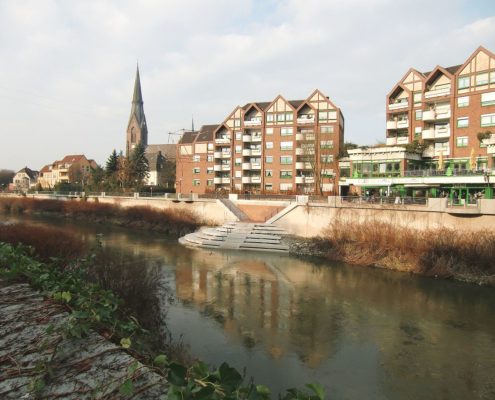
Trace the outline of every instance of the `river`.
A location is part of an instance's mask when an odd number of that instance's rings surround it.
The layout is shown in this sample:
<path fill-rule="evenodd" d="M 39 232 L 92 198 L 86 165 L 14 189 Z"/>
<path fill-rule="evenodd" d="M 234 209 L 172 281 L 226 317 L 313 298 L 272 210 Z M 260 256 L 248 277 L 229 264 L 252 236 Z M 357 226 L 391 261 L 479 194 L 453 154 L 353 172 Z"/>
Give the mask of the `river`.
<path fill-rule="evenodd" d="M 184 248 L 176 240 L 156 234 L 146 234 L 123 229 L 58 221 L 36 220 L 37 224 L 58 225 L 92 239 L 96 233 L 103 233 L 103 248 L 111 254 L 118 254 L 127 261 L 120 266 L 123 272 L 134 262 L 142 269 L 158 268 L 160 276 L 167 281 L 172 302 L 165 302 L 166 323 L 174 338 L 181 337 L 193 356 L 217 366 L 224 361 L 254 377 L 256 382 L 265 384 L 276 393 L 290 387 L 302 387 L 305 383 L 318 382 L 324 385 L 329 399 L 495 399 L 495 289 L 457 282 L 437 280 L 377 269 L 358 267 L 317 260 L 308 260 L 275 254 L 252 252 L 221 252 Z M 139 274 L 134 267 L 132 274 L 138 279 Z"/>

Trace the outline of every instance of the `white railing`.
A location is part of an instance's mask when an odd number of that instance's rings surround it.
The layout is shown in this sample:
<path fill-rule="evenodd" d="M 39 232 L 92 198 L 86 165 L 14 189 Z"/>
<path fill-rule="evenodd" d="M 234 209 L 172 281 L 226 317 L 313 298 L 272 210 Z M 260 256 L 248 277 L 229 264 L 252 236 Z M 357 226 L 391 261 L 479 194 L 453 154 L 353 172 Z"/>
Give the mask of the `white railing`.
<path fill-rule="evenodd" d="M 226 137 L 221 137 L 223 138 L 216 138 L 215 141 L 216 144 L 230 144 L 230 138 Z"/>
<path fill-rule="evenodd" d="M 222 169 L 222 165 L 214 165 L 214 171 L 221 171 Z"/>
<path fill-rule="evenodd" d="M 397 122 L 397 128 L 400 129 L 404 128 L 408 128 L 409 124 L 409 121 L 407 120 L 401 120 Z"/>
<path fill-rule="evenodd" d="M 425 97 L 426 99 L 434 97 L 445 96 L 451 95 L 450 94 L 451 89 L 450 86 L 443 88 L 434 90 L 426 91 L 425 93 Z"/>
<path fill-rule="evenodd" d="M 386 124 L 386 128 L 389 129 L 397 129 L 397 121 L 387 121 Z"/>
<path fill-rule="evenodd" d="M 222 158 L 222 152 L 214 152 L 214 158 Z"/>
<path fill-rule="evenodd" d="M 251 179 L 251 183 L 261 183 L 261 176 L 252 176 Z"/>
<path fill-rule="evenodd" d="M 295 151 L 296 155 L 304 155 L 304 153 L 305 153 L 303 148 L 296 148 Z"/>
<path fill-rule="evenodd" d="M 223 184 L 229 184 L 230 182 L 230 178 L 227 178 L 223 177 L 221 182 Z"/>
<path fill-rule="evenodd" d="M 397 143 L 397 138 L 395 137 L 388 137 L 390 138 L 386 138 L 386 145 L 390 146 L 398 144 Z"/>
<path fill-rule="evenodd" d="M 261 149 L 251 149 L 251 155 L 254 156 L 260 156 L 261 154 Z"/>
<path fill-rule="evenodd" d="M 391 110 L 395 110 L 399 109 L 408 108 L 409 106 L 408 101 L 404 101 L 406 102 L 392 103 L 391 102 L 388 106 L 388 109 Z"/>
<path fill-rule="evenodd" d="M 251 142 L 252 138 L 252 136 L 250 135 L 243 135 L 242 137 L 242 141 L 245 142 Z"/>
<path fill-rule="evenodd" d="M 312 163 L 306 162 L 296 162 L 295 164 L 295 168 L 299 170 L 312 169 L 311 164 Z"/>
<path fill-rule="evenodd" d="M 222 167 L 222 171 L 230 171 L 231 168 L 230 165 L 227 165 L 225 164 L 220 167 Z"/>
<path fill-rule="evenodd" d="M 242 155 L 245 156 L 250 156 L 251 154 L 251 149 L 243 149 L 242 151 Z"/>
<path fill-rule="evenodd" d="M 310 124 L 314 123 L 315 119 L 314 116 L 309 116 L 311 115 L 302 116 L 301 114 L 301 116 L 297 118 L 297 123 L 300 124 Z"/>
<path fill-rule="evenodd" d="M 435 129 L 435 138 L 449 138 L 450 136 L 450 129 L 448 128 L 442 128 L 440 129 Z"/>
<path fill-rule="evenodd" d="M 262 141 L 262 137 L 259 135 L 253 135 L 251 139 L 252 142 L 260 142 Z"/>
<path fill-rule="evenodd" d="M 449 110 L 441 111 L 437 111 L 436 118 L 436 120 L 449 119 L 451 117 L 451 113 L 450 108 Z"/>
<path fill-rule="evenodd" d="M 261 119 L 255 119 L 253 120 L 245 120 L 244 123 L 245 126 L 256 126 L 261 125 Z"/>
<path fill-rule="evenodd" d="M 443 148 L 435 148 L 434 151 L 434 155 L 436 156 L 440 156 L 441 153 L 444 156 L 450 155 L 450 149 L 449 147 L 445 147 Z"/>
<path fill-rule="evenodd" d="M 251 163 L 251 169 L 254 170 L 261 170 L 261 164 L 259 163 Z"/>
<path fill-rule="evenodd" d="M 251 168 L 251 163 L 242 163 L 242 169 L 245 170 L 250 170 Z"/>
<path fill-rule="evenodd" d="M 434 139 L 435 137 L 435 133 L 434 129 L 426 129 L 422 131 L 422 138 L 425 139 Z"/>
<path fill-rule="evenodd" d="M 427 111 L 423 111 L 422 116 L 422 120 L 425 121 L 431 121 L 435 120 L 436 116 L 436 114 L 434 110 L 429 110 Z"/>
<path fill-rule="evenodd" d="M 405 136 L 403 137 L 397 137 L 397 144 L 408 144 L 409 142 L 409 137 L 405 137 Z"/>

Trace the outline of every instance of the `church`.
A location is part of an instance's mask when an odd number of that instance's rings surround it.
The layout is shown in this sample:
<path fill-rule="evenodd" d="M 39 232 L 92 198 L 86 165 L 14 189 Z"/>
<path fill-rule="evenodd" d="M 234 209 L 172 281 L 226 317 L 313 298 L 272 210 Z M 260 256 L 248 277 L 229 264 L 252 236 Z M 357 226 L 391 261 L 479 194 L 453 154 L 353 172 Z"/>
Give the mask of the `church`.
<path fill-rule="evenodd" d="M 149 167 L 149 175 L 145 184 L 152 186 L 161 186 L 167 188 L 173 188 L 175 184 L 175 170 L 176 148 L 176 144 L 148 144 L 148 128 L 144 111 L 143 100 L 139 71 L 139 67 L 137 67 L 132 102 L 131 111 L 127 127 L 126 136 L 126 157 L 130 155 L 137 144 L 142 143 L 145 147 L 145 152 Z"/>

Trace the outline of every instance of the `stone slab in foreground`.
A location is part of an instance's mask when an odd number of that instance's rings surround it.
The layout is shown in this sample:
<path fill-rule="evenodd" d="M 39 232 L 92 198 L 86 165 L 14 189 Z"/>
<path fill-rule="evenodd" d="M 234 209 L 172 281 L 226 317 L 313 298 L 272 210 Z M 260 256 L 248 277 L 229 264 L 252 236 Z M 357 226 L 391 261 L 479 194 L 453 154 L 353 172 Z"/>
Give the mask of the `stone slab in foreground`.
<path fill-rule="evenodd" d="M 63 307 L 52 302 L 33 290 L 26 284 L 17 284 L 6 286 L 0 280 L 0 399 L 110 399 L 125 398 L 118 390 L 131 375 L 129 365 L 135 366 L 136 360 L 122 349 L 95 332 L 82 339 L 65 339 L 58 328 L 67 321 L 69 315 Z M 132 398 L 141 399 L 157 399 L 166 397 L 166 379 L 137 362 L 137 368 L 132 375 L 134 389 Z M 48 329 L 51 333 L 46 332 L 50 325 L 55 329 Z"/>

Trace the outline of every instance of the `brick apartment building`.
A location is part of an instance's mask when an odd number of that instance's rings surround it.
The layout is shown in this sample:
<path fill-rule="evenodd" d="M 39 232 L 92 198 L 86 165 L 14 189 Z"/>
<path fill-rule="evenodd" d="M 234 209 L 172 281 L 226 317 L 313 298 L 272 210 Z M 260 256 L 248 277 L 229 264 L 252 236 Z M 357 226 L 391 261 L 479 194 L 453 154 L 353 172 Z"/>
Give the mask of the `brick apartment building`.
<path fill-rule="evenodd" d="M 349 157 L 340 161 L 340 189 L 343 194 L 355 192 L 373 192 L 380 195 L 394 193 L 406 196 L 432 196 L 447 195 L 454 199 L 469 200 L 482 195 L 486 198 L 493 198 L 495 142 L 495 54 L 480 46 L 460 65 L 447 67 L 437 66 L 429 72 L 421 72 L 411 67 L 386 97 L 386 146 L 348 150 Z"/>
<path fill-rule="evenodd" d="M 221 124 L 203 126 L 198 132 L 185 132 L 177 146 L 177 191 L 183 193 L 202 193 L 215 191 L 261 193 L 333 193 L 338 175 L 338 156 L 343 148 L 344 132 L 344 118 L 340 109 L 326 96 L 316 89 L 306 100 L 286 100 L 280 95 L 270 102 L 255 102 L 236 107 Z"/>
<path fill-rule="evenodd" d="M 478 159 L 479 166 L 493 167 L 493 152 L 487 150 L 487 144 L 478 139 L 478 133 L 491 130 L 495 135 L 495 54 L 480 46 L 463 64 L 449 67 L 436 66 L 431 72 L 420 72 L 411 68 L 387 95 L 387 120 L 386 124 L 387 134 L 386 145 L 404 145 L 417 140 L 423 142 L 427 146 L 423 154 L 424 158 L 438 159 L 441 153 L 444 158 L 464 160 L 471 157 L 473 152 Z M 458 169 L 467 163 L 460 162 Z"/>

